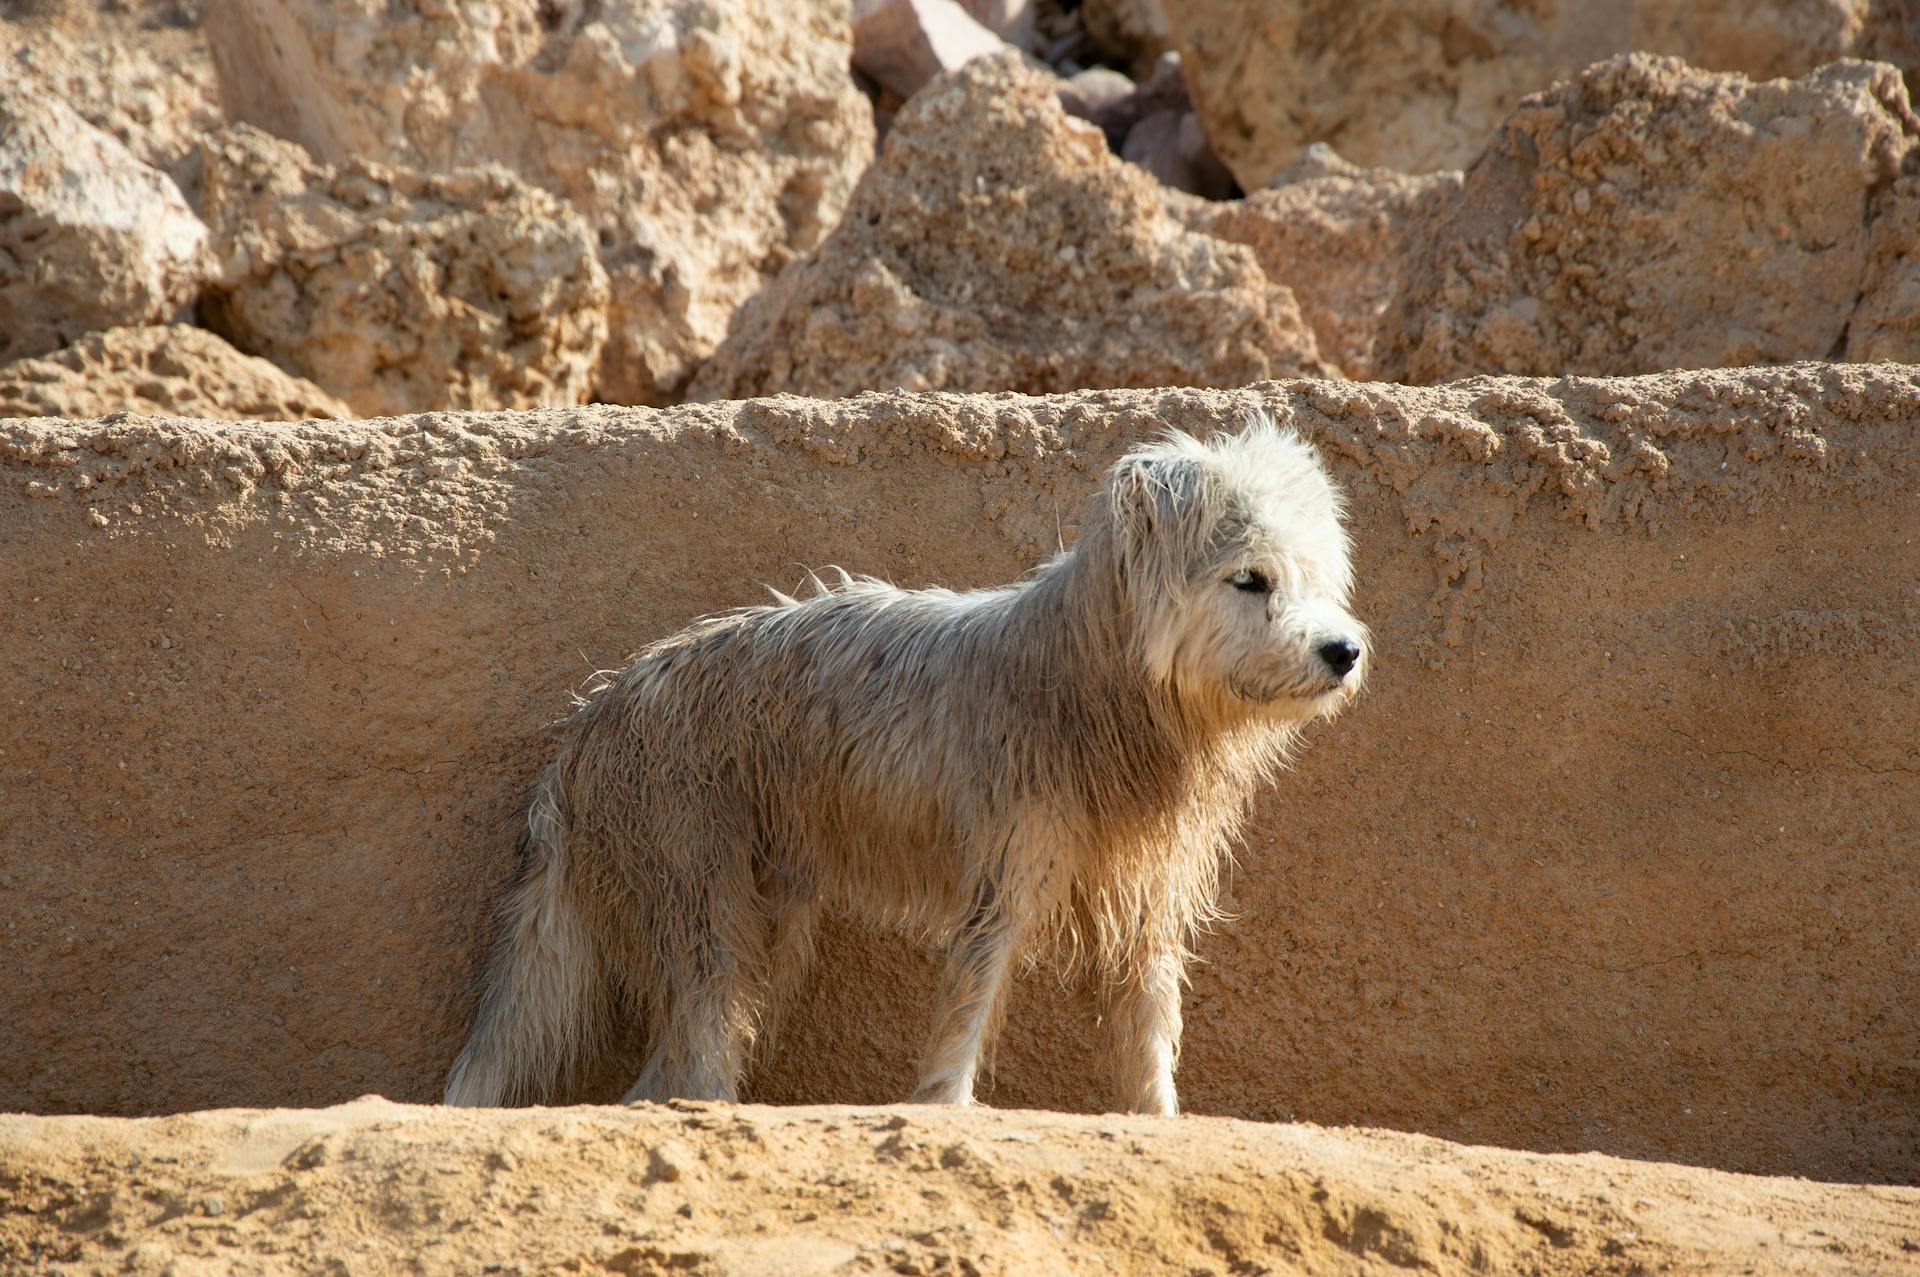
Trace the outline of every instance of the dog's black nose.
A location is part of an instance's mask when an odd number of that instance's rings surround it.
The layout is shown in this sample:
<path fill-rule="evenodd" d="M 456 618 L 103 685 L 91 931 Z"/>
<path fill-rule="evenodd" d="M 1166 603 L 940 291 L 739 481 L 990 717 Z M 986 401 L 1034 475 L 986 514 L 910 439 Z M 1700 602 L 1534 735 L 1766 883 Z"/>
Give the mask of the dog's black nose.
<path fill-rule="evenodd" d="M 1318 654 L 1336 674 L 1342 678 L 1351 671 L 1358 660 L 1361 652 L 1360 646 L 1350 639 L 1343 638 L 1325 643 L 1316 650 Z"/>

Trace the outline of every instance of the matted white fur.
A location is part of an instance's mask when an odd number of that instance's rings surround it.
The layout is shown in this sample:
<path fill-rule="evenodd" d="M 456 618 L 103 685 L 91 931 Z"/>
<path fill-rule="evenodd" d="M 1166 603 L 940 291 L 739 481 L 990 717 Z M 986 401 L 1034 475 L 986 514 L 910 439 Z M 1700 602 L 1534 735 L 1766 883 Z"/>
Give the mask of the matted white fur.
<path fill-rule="evenodd" d="M 1309 446 L 1256 413 L 1241 433 L 1203 442 L 1176 432 L 1119 460 L 1088 511 L 1077 544 L 1016 585 L 961 594 L 846 577 L 815 595 L 712 617 L 650 647 L 624 670 L 598 675 L 561 731 L 558 754 L 539 779 L 473 1032 L 446 1085 L 448 1104 L 494 1105 L 548 1094 L 619 1012 L 641 1017 L 652 1047 L 628 1099 L 733 1098 L 754 1043 L 764 1040 L 811 958 L 813 922 L 823 907 L 896 928 L 946 948 L 944 984 L 913 1099 L 970 1104 L 981 1057 L 993 1041 L 1012 969 L 1025 955 L 1052 955 L 1089 982 L 1098 1000 L 1118 1106 L 1172 1114 L 1188 939 L 1213 913 L 1220 866 L 1253 792 L 1285 758 L 1300 727 L 1353 698 L 1367 668 L 1366 630 L 1346 610 L 1352 577 L 1340 498 Z"/>

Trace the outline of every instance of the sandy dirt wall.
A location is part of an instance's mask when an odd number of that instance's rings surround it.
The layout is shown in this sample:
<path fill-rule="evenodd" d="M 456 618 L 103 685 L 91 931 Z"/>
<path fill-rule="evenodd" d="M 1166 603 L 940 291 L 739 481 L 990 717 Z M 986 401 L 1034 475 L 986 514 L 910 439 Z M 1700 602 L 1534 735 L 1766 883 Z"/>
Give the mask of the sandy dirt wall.
<path fill-rule="evenodd" d="M 1752 1177 L 1593 1155 L 1551 1156 L 1453 1145 L 1418 1135 L 1207 1119 L 1116 1118 L 1024 1112 L 695 1105 L 481 1112 L 402 1106 L 371 1098 L 323 1110 L 227 1111 L 154 1119 L 0 1117 L 0 1265 L 38 1273 L 626 1274 L 636 1277 L 849 1274 L 1354 1274 L 1474 1275 L 1885 1274 L 1920 1272 L 1920 1189 Z"/>
<path fill-rule="evenodd" d="M 0 424 L 0 830 L 0 1108 L 128 1114 L 235 1105 L 317 1105 L 368 1092 L 430 1100 L 463 1035 L 482 919 L 511 865 L 514 809 L 572 687 L 653 636 L 831 562 L 916 585 L 1003 582 L 1068 538 L 1104 464 L 1154 428 L 1228 425 L 1257 402 L 1317 438 L 1353 494 L 1362 614 L 1379 636 L 1373 689 L 1261 804 L 1230 892 L 1242 920 L 1205 939 L 1190 999 L 1182 1094 L 1197 1113 L 1382 1125 L 1546 1151 L 1584 1149 L 1832 1179 L 1920 1178 L 1920 764 L 1912 686 L 1920 651 L 1920 368 L 1803 365 L 1609 380 L 1484 379 L 1427 389 L 1299 381 L 1232 391 L 1099 392 L 1060 397 L 871 395 L 838 404 L 782 399 L 666 410 L 576 410 L 272 428 L 144 419 Z M 782 1049 L 751 1082 L 761 1100 L 877 1102 L 906 1094 L 933 968 L 897 943 L 836 930 Z M 1099 1107 L 1081 1008 L 1035 977 L 1024 982 L 987 1099 L 998 1105 Z M 617 1059 L 585 1095 L 616 1095 L 635 1061 Z"/>

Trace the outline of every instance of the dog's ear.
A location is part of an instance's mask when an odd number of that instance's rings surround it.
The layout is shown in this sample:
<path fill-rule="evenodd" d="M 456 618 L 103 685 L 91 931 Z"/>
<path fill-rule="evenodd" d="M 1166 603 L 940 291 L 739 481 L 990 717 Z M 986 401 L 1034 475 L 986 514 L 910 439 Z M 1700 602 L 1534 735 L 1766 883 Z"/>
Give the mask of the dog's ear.
<path fill-rule="evenodd" d="M 1124 576 L 1136 596 L 1172 601 L 1183 593 L 1195 522 L 1195 500 L 1202 481 L 1198 465 L 1190 457 L 1146 454 L 1126 457 L 1114 468 L 1109 485 L 1109 507 L 1114 523 L 1114 535 Z"/>
<path fill-rule="evenodd" d="M 1158 510 L 1157 490 L 1163 486 L 1156 476 L 1159 459 L 1143 456 L 1128 456 L 1117 463 L 1110 480 L 1110 505 L 1122 545 L 1152 538 Z"/>

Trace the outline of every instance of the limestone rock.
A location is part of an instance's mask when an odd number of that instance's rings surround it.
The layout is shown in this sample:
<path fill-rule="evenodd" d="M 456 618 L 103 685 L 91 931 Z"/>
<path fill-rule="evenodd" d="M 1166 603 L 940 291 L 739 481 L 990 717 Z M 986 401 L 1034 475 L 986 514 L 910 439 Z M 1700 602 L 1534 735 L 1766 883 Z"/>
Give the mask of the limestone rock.
<path fill-rule="evenodd" d="M 1131 129 L 1121 153 L 1125 159 L 1149 171 L 1166 186 L 1212 200 L 1227 200 L 1234 192 L 1234 180 L 1211 149 L 1195 112 L 1159 111 L 1144 118 Z"/>
<path fill-rule="evenodd" d="M 34 20 L 0 24 L 0 78 L 12 77 L 20 85 L 37 85 L 57 96 L 91 124 L 117 138 L 138 159 L 184 182 L 183 162 L 196 153 L 199 137 L 222 123 L 214 72 L 205 43 L 197 29 L 173 27 L 149 28 L 101 13 L 74 15 L 79 21 Z"/>
<path fill-rule="evenodd" d="M 1116 152 L 1125 139 L 1124 130 L 1117 135 L 1105 128 L 1105 118 L 1131 100 L 1136 90 L 1135 82 L 1124 74 L 1109 67 L 1095 66 L 1084 70 L 1064 79 L 1057 89 L 1057 94 L 1065 110 L 1070 114 L 1102 126 Z"/>
<path fill-rule="evenodd" d="M 1035 7 L 1031 0 L 960 0 L 961 6 L 974 20 L 1012 46 L 1033 53 L 1037 42 L 1037 29 Z"/>
<path fill-rule="evenodd" d="M 1462 185 L 1459 172 L 1415 176 L 1384 169 L 1361 169 L 1317 144 L 1270 189 L 1250 193 L 1243 200 L 1192 205 L 1186 212 L 1189 224 L 1214 236 L 1251 246 L 1268 278 L 1291 288 L 1324 356 L 1357 380 L 1376 377 L 1375 346 L 1383 317 L 1403 286 L 1406 264 L 1421 243 L 1427 220 L 1450 205 Z"/>
<path fill-rule="evenodd" d="M 975 57 L 986 56 L 1008 47 L 1005 41 L 974 18 L 957 0 L 877 0 L 856 4 L 853 28 L 853 64 L 883 87 L 904 100 L 938 75 L 955 69 Z"/>
<path fill-rule="evenodd" d="M 1909 363 L 1920 359 L 1920 177 L 1903 177 L 1878 197 L 1869 233 L 1867 267 L 1860 302 L 1847 328 L 1846 358 L 1853 361 L 1890 360 Z"/>
<path fill-rule="evenodd" d="M 1192 108 L 1178 53 L 1167 53 L 1159 59 L 1150 75 L 1137 84 L 1107 67 L 1091 68 L 1062 81 L 1057 92 L 1065 110 L 1099 125 L 1113 151 L 1155 174 L 1167 187 L 1218 200 L 1234 195 L 1234 178 L 1211 148 L 1204 126 Z"/>
<path fill-rule="evenodd" d="M 140 161 L 117 139 L 93 126 L 42 87 L 26 82 L 0 82 L 0 362 L 53 351 L 93 330 L 169 319 L 195 299 L 208 269 L 207 231 L 170 179 Z"/>
<path fill-rule="evenodd" d="M 1635 50 L 1678 56 L 1705 68 L 1768 78 L 1805 74 L 1841 56 L 1896 56 L 1911 70 L 1915 43 L 1906 6 L 1857 0 L 1765 0 L 1737 5 L 1718 0 L 1640 0 L 1600 4 L 1519 0 L 1255 0 L 1186 0 L 1168 9 L 1212 143 L 1248 191 L 1267 185 L 1313 142 L 1325 142 L 1355 162 L 1417 172 L 1466 167 L 1518 101 L 1605 58 Z"/>
<path fill-rule="evenodd" d="M 1871 195 L 1896 177 L 1920 130 L 1897 71 L 1883 64 L 1840 62 L 1800 79 L 1753 83 L 1740 76 L 1694 71 L 1676 60 L 1636 54 L 1593 66 L 1575 81 L 1524 101 L 1465 180 L 1460 196 L 1421 239 L 1425 250 L 1409 265 L 1407 288 L 1382 327 L 1379 367 L 1391 379 L 1426 382 L 1482 372 L 1558 375 L 1743 365 L 1825 357 L 1840 352 L 1867 270 Z"/>
<path fill-rule="evenodd" d="M 1161 0 L 1084 0 L 1080 10 L 1087 31 L 1102 50 L 1142 74 L 1151 69 L 1162 55 L 1175 47 L 1174 34 Z"/>
<path fill-rule="evenodd" d="M 743 308 L 729 337 L 693 386 L 693 398 L 720 399 L 784 392 L 831 398 L 867 389 L 1009 389 L 1041 392 L 1086 387 L 1239 384 L 1267 377 L 1328 373 L 1289 291 L 1266 280 L 1249 250 L 1188 231 L 1166 212 L 1154 179 L 1110 154 L 1098 130 L 1061 110 L 1052 79 L 1028 69 L 1012 54 L 976 60 L 926 89 L 905 107 L 838 229 L 811 258 L 794 266 Z"/>
<path fill-rule="evenodd" d="M 280 421 L 352 417 L 347 406 L 306 380 L 290 375 L 267 360 L 245 355 L 211 332 L 182 324 L 113 329 L 93 334 L 55 353 L 0 366 L 0 417 L 48 416 L 78 419 L 128 412 L 220 419 Z"/>
<path fill-rule="evenodd" d="M 206 296 L 206 319 L 236 344 L 310 378 L 366 416 L 445 407 L 492 409 L 581 403 L 588 398 L 595 364 L 606 339 L 608 287 L 585 222 L 548 193 L 529 188 L 498 167 L 430 176 L 364 161 L 335 167 L 316 163 L 297 146 L 243 125 L 210 138 L 205 148 L 206 207 L 222 269 Z"/>
<path fill-rule="evenodd" d="M 610 336 L 596 374 L 596 394 L 619 403 L 671 401 L 721 338 L 734 308 L 790 260 L 812 249 L 834 224 L 873 147 L 872 109 L 850 79 L 848 0 L 648 0 L 613 6 L 519 0 L 462 0 L 405 11 L 382 0 L 208 0 L 206 21 L 230 114 L 302 143 L 326 163 L 360 157 L 432 171 L 495 162 L 574 205 L 596 236 L 613 291 Z"/>

